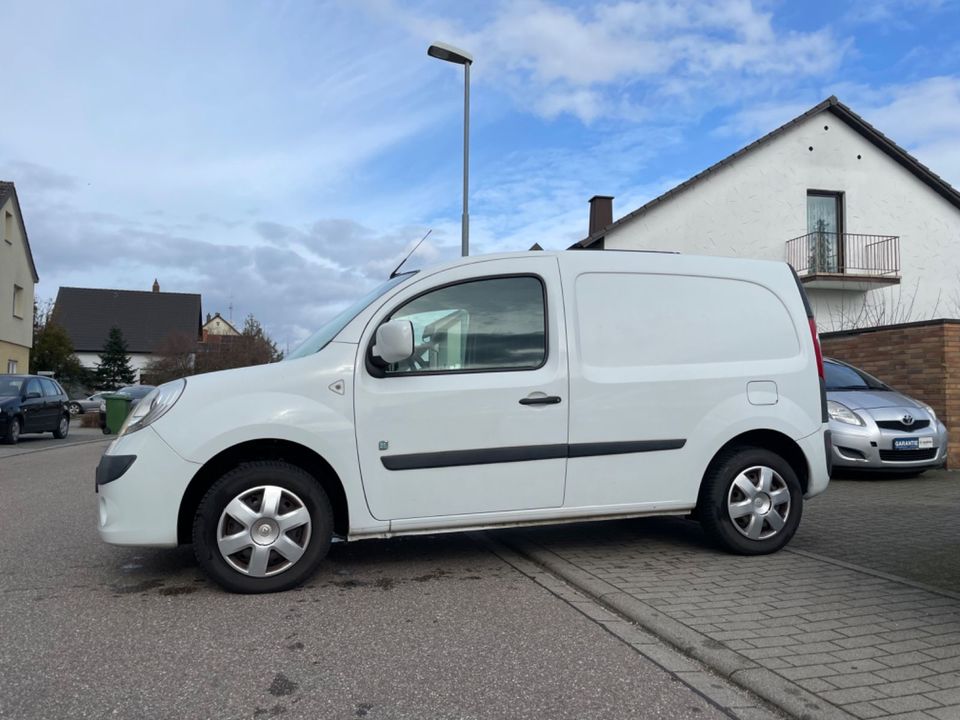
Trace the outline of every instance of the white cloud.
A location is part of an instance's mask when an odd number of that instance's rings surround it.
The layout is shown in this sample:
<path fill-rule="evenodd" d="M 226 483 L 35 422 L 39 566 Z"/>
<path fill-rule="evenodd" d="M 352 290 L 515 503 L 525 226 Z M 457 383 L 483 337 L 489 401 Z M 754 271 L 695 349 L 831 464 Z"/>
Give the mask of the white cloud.
<path fill-rule="evenodd" d="M 501 1 L 485 24 L 467 32 L 453 23 L 423 19 L 418 13 L 380 2 L 376 5 L 427 41 L 441 28 L 449 39 L 475 51 L 478 80 L 507 88 L 519 105 L 549 118 L 565 112 L 589 123 L 603 117 L 623 117 L 623 109 L 646 105 L 663 109 L 680 102 L 684 111 L 694 104 L 727 104 L 746 94 L 758 95 L 778 80 L 820 76 L 836 68 L 851 43 L 836 38 L 829 27 L 803 33 L 776 29 L 771 14 L 758 10 L 750 0 L 640 0 L 593 4 L 579 10 L 542 0 Z"/>

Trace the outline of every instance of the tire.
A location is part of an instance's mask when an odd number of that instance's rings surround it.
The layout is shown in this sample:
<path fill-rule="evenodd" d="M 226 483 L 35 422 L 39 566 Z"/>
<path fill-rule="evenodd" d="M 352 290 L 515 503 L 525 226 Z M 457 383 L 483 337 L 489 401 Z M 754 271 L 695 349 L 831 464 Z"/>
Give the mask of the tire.
<path fill-rule="evenodd" d="M 74 402 L 69 404 L 68 408 L 71 416 L 79 415 L 84 413 L 82 406 L 78 403 Z"/>
<path fill-rule="evenodd" d="M 244 464 L 228 472 L 213 484 L 199 504 L 193 523 L 194 552 L 198 562 L 211 579 L 228 591 L 245 594 L 279 592 L 298 586 L 312 575 L 328 551 L 333 531 L 333 514 L 328 497 L 319 483 L 301 468 L 280 461 L 260 461 Z M 264 509 L 264 501 L 270 501 L 277 510 Z"/>
<path fill-rule="evenodd" d="M 20 418 L 15 416 L 10 420 L 7 432 L 4 438 L 4 443 L 12 445 L 17 444 L 21 431 L 21 423 Z"/>
<path fill-rule="evenodd" d="M 716 544 L 730 552 L 743 555 L 760 555 L 778 551 L 788 543 L 798 528 L 802 514 L 803 493 L 797 475 L 786 461 L 774 452 L 755 447 L 740 447 L 725 452 L 713 461 L 702 483 L 698 507 L 700 521 L 707 536 Z"/>
<path fill-rule="evenodd" d="M 57 439 L 64 439 L 68 436 L 70 427 L 70 414 L 63 414 L 61 417 L 57 428 L 53 430 L 53 436 Z"/>

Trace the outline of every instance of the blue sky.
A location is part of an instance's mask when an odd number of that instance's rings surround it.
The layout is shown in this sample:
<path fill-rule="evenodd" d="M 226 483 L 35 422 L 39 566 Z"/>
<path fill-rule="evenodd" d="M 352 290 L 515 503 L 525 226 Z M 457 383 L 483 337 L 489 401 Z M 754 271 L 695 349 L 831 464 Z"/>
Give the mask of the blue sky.
<path fill-rule="evenodd" d="M 960 186 L 960 3 L 955 0 L 878 0 L 867 2 L 632 1 L 583 3 L 540 0 L 501 2 L 303 2 L 29 3 L 0 0 L 5 29 L 0 179 L 15 180 L 41 279 L 37 296 L 52 299 L 60 285 L 145 289 L 158 277 L 163 291 L 202 292 L 204 311 L 256 315 L 282 347 L 296 342 L 389 271 L 428 228 L 434 230 L 412 265 L 457 257 L 460 241 L 462 69 L 426 56 L 430 41 L 444 40 L 472 51 L 471 248 L 473 252 L 565 247 L 586 235 L 588 200 L 594 194 L 615 195 L 615 217 L 624 214 L 833 94 L 952 183 Z"/>

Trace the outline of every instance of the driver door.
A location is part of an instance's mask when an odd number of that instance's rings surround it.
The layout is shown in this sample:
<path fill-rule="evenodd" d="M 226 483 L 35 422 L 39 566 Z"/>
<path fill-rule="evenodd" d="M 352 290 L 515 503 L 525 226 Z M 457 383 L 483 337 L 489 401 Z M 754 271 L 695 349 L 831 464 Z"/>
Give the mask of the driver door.
<path fill-rule="evenodd" d="M 560 507 L 563 500 L 568 419 L 566 342 L 556 258 L 524 258 L 477 262 L 416 282 L 379 310 L 365 331 L 358 353 L 355 388 L 356 431 L 363 486 L 370 512 L 378 519 L 400 520 Z M 370 353 L 377 327 L 390 319 L 408 319 L 413 326 L 416 349 L 411 360 L 377 368 Z"/>

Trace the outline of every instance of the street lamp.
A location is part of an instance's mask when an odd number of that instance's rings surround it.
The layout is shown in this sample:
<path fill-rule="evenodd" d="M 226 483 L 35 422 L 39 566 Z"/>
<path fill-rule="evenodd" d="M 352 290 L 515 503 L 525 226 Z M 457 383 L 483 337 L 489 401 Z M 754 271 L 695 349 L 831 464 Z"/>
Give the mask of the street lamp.
<path fill-rule="evenodd" d="M 464 103 L 463 198 L 462 231 L 462 256 L 466 257 L 469 253 L 469 227 L 468 194 L 469 144 L 469 91 L 470 67 L 473 61 L 472 55 L 449 44 L 437 42 L 431 45 L 427 52 L 432 57 L 464 66 Z"/>

